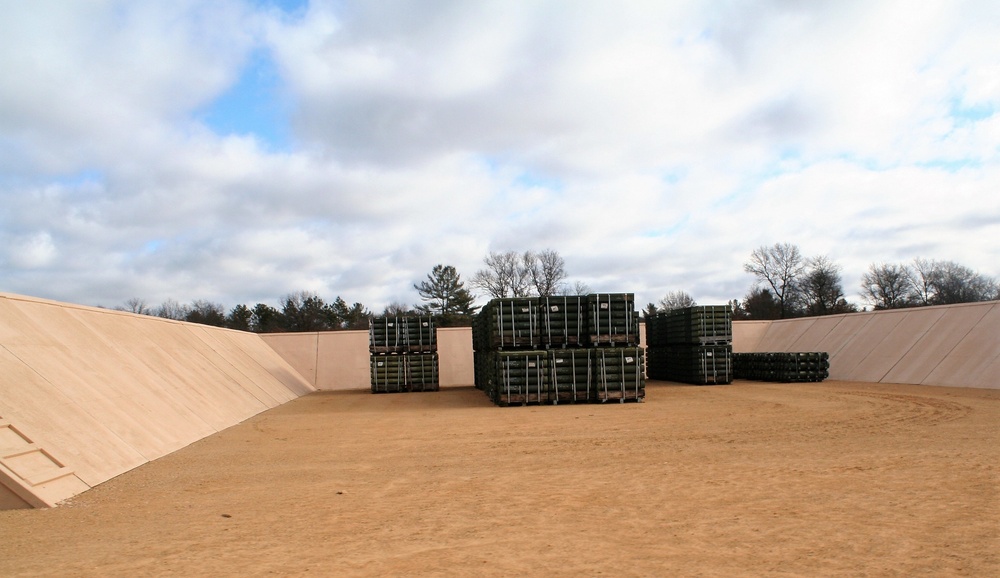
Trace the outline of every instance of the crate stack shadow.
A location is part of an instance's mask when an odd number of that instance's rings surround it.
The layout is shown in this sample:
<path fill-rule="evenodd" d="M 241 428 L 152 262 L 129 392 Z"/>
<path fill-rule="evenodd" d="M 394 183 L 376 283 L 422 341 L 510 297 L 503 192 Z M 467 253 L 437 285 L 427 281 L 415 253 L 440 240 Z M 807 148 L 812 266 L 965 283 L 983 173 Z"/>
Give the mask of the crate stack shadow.
<path fill-rule="evenodd" d="M 439 361 L 437 347 L 436 329 L 433 318 L 429 316 L 384 316 L 370 319 L 369 326 L 371 389 L 372 393 L 426 392 L 439 390 Z"/>
<path fill-rule="evenodd" d="M 542 404 L 642 401 L 645 396 L 645 354 L 639 343 L 638 315 L 635 310 L 633 293 L 602 293 L 585 295 L 492 299 L 476 316 L 473 326 L 475 384 L 498 406 Z"/>
<path fill-rule="evenodd" d="M 672 381 L 700 385 L 729 384 L 733 379 L 732 326 L 732 308 L 728 305 L 710 305 L 683 308 L 660 312 L 646 318 L 647 341 L 648 375 L 650 379 Z"/>

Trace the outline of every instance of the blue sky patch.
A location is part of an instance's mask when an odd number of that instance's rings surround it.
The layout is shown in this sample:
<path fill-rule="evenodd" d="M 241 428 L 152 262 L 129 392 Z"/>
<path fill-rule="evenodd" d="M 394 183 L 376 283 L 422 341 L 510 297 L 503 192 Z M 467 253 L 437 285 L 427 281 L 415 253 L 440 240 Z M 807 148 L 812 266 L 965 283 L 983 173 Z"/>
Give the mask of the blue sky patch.
<path fill-rule="evenodd" d="M 956 120 L 956 124 L 960 125 L 974 123 L 989 118 L 995 113 L 995 109 L 992 103 L 983 103 L 968 105 L 962 103 L 960 99 L 956 98 L 951 101 L 949 108 L 949 115 Z"/>
<path fill-rule="evenodd" d="M 269 150 L 286 150 L 290 147 L 291 135 L 289 117 L 292 108 L 287 96 L 282 92 L 280 73 L 267 50 L 259 49 L 252 53 L 237 82 L 227 91 L 210 104 L 202 117 L 203 122 L 219 135 L 255 135 Z"/>

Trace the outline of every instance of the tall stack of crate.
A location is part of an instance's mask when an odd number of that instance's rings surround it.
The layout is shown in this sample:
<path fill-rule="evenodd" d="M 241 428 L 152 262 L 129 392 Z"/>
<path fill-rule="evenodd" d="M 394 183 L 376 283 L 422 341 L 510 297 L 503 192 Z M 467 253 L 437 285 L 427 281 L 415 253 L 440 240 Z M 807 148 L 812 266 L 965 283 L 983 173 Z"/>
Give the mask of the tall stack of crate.
<path fill-rule="evenodd" d="M 699 385 L 731 383 L 733 378 L 732 363 L 732 311 L 730 305 L 711 305 L 690 307 L 661 312 L 647 318 L 647 340 L 648 374 L 651 379 L 675 381 Z"/>
<path fill-rule="evenodd" d="M 644 353 L 639 344 L 638 318 L 632 294 L 594 294 L 588 295 L 493 299 L 480 312 L 473 324 L 473 334 L 476 387 L 483 390 L 494 403 L 503 406 L 533 403 L 546 404 L 617 401 L 642 401 L 645 393 Z"/>
<path fill-rule="evenodd" d="M 827 352 L 762 352 L 758 353 L 734 353 L 734 372 L 735 378 L 776 382 L 821 382 L 829 376 L 829 356 Z"/>
<path fill-rule="evenodd" d="M 433 317 L 428 316 L 384 316 L 370 319 L 369 330 L 371 385 L 371 393 L 423 392 L 439 390 L 438 359 L 436 333 Z"/>

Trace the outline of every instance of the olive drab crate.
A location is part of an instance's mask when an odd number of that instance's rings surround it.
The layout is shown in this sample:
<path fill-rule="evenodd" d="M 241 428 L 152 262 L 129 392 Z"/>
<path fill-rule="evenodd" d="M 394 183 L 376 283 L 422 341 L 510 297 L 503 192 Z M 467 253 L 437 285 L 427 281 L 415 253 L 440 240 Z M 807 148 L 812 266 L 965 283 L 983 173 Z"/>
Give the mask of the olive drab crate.
<path fill-rule="evenodd" d="M 605 293 L 601 294 L 492 299 L 476 316 L 472 326 L 475 384 L 498 406 L 544 404 L 643 401 L 645 394 L 645 354 L 639 343 L 638 313 L 634 309 L 634 296 L 629 293 Z"/>
<path fill-rule="evenodd" d="M 829 356 L 827 352 L 760 352 L 758 353 L 740 353 L 734 354 L 734 374 L 737 379 L 741 379 L 780 382 L 819 382 L 829 377 Z"/>
<path fill-rule="evenodd" d="M 439 362 L 437 350 L 436 330 L 433 318 L 429 316 L 382 316 L 369 319 L 369 337 L 371 388 L 372 393 L 426 392 L 439 390 Z"/>
<path fill-rule="evenodd" d="M 650 379 L 673 381 L 698 385 L 710 385 L 729 384 L 733 381 L 732 338 L 732 308 L 728 305 L 691 306 L 689 307 L 660 312 L 646 319 L 647 342 L 647 373 Z"/>

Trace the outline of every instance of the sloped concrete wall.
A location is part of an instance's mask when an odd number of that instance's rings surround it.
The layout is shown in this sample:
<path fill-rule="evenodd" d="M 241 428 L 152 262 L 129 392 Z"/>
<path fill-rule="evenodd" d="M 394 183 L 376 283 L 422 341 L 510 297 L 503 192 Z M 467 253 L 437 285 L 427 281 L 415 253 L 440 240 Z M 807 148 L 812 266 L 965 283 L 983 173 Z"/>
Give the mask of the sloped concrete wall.
<path fill-rule="evenodd" d="M 33 506 L 52 505 L 135 467 L 169 453 L 266 410 L 315 390 L 292 366 L 254 334 L 0 293 L 0 487 L 0 507 L 22 501 Z"/>
<path fill-rule="evenodd" d="M 768 351 L 827 351 L 830 355 L 830 379 L 997 389 L 1000 384 L 1000 307 L 1000 301 L 892 310 L 786 320 L 733 322 L 734 352 Z"/>

